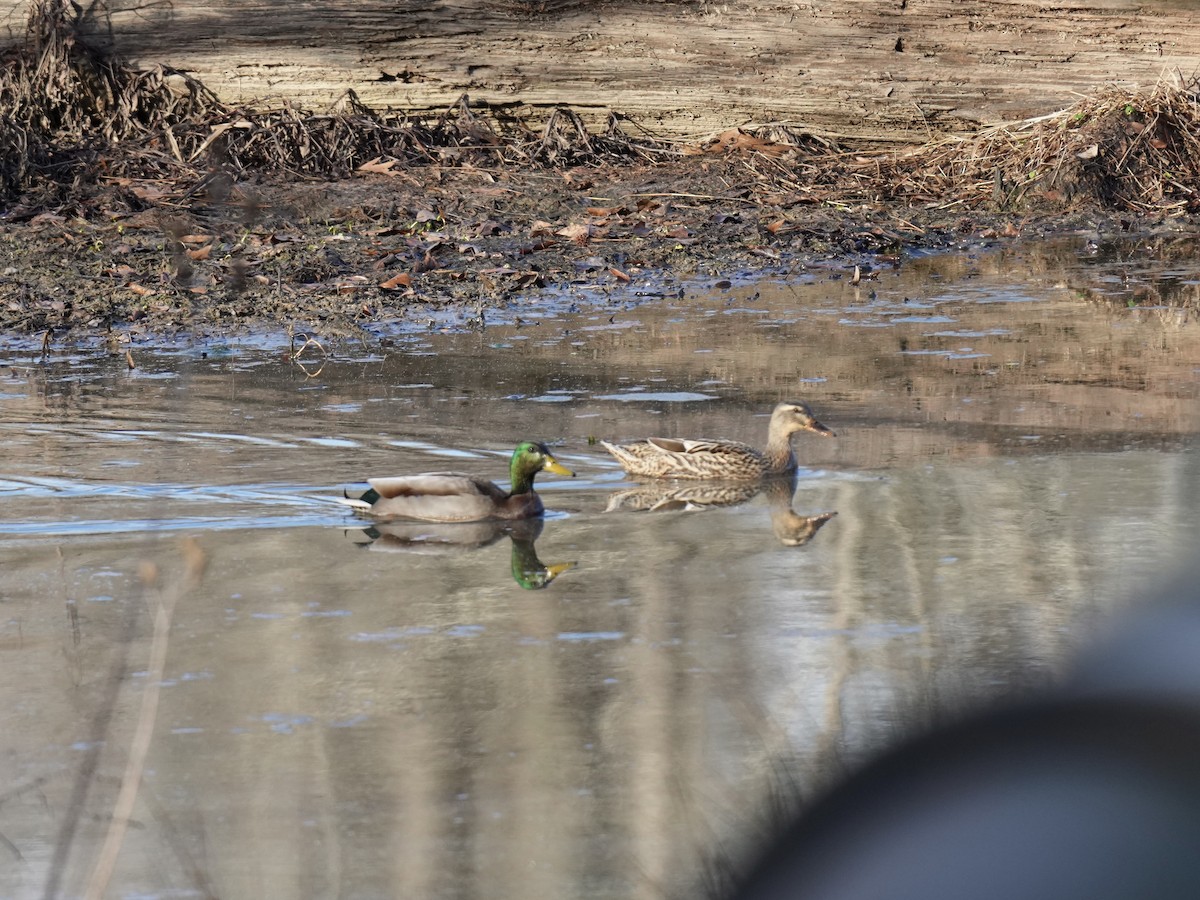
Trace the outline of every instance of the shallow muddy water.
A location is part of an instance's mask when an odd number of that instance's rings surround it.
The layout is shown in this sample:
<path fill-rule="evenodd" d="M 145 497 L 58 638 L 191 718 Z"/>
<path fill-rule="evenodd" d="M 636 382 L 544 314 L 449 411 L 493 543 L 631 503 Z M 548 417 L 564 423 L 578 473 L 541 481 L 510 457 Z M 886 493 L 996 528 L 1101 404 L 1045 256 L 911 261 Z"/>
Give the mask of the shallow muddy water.
<path fill-rule="evenodd" d="M 1168 271 L 1081 247 L 914 261 L 855 286 L 829 270 L 642 301 L 631 295 L 551 317 L 512 312 L 480 331 L 398 333 L 385 350 L 345 349 L 327 360 L 239 342 L 134 350 L 134 370 L 120 354 L 7 352 L 0 361 L 0 628 L 0 749 L 8 776 L 0 812 L 0 897 L 78 896 L 110 876 L 108 897 L 689 897 L 719 882 L 783 801 L 800 800 L 921 724 L 987 697 L 1046 684 L 1117 610 L 1143 601 L 1195 551 L 1200 510 L 1199 324 L 1180 308 L 1121 305 L 1148 281 L 1161 293 L 1195 291 L 1187 265 Z M 391 525 L 372 530 L 330 499 L 362 476 L 458 468 L 502 478 L 515 442 L 545 439 L 577 477 L 538 480 L 549 514 L 539 529 Z M 748 496 L 667 487 L 656 492 L 627 478 L 592 440 L 666 434 L 763 440 L 772 404 L 804 397 L 838 438 L 796 437 L 803 466 L 794 484 Z"/>

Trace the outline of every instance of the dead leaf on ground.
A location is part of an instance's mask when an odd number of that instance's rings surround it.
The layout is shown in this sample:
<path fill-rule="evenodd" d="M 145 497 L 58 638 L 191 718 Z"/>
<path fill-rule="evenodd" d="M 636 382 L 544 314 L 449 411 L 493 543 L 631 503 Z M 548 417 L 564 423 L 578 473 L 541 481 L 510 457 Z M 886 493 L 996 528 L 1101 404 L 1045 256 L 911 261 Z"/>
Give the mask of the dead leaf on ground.
<path fill-rule="evenodd" d="M 481 282 L 490 289 L 494 289 L 498 287 L 510 292 L 523 288 L 544 286 L 543 276 L 539 272 L 515 270 L 507 268 L 482 269 L 477 273 Z"/>
<path fill-rule="evenodd" d="M 150 296 L 155 293 L 154 289 L 145 286 L 135 282 L 131 282 L 127 286 L 131 291 L 140 296 Z"/>
<path fill-rule="evenodd" d="M 507 226 L 497 221 L 489 219 L 479 223 L 475 230 L 475 235 L 480 237 L 487 236 L 495 236 L 508 230 Z"/>
<path fill-rule="evenodd" d="M 608 271 L 614 277 L 623 282 L 628 283 L 632 280 L 630 275 L 615 267 L 609 267 Z"/>
<path fill-rule="evenodd" d="M 786 145 L 755 136 L 739 128 L 731 128 L 713 137 L 699 145 L 692 145 L 684 150 L 685 155 L 748 152 L 761 153 L 769 156 L 778 157 L 788 152 L 791 148 Z"/>
<path fill-rule="evenodd" d="M 423 258 L 413 266 L 413 273 L 419 273 L 431 271 L 440 267 L 431 249 L 425 253 Z"/>
<path fill-rule="evenodd" d="M 383 157 L 376 157 L 360 165 L 356 171 L 365 174 L 377 174 L 391 176 L 395 176 L 401 173 L 392 170 L 400 162 L 395 159 L 384 160 Z"/>
<path fill-rule="evenodd" d="M 65 224 L 66 217 L 56 214 L 47 212 L 43 212 L 36 215 L 29 221 L 29 225 L 34 227 L 39 226 L 47 226 L 52 225 L 56 226 Z"/>
<path fill-rule="evenodd" d="M 207 260 L 211 255 L 213 248 L 213 243 L 196 249 L 186 250 L 186 254 L 190 259 L 198 261 Z"/>
<path fill-rule="evenodd" d="M 637 200 L 636 207 L 638 211 L 660 216 L 666 215 L 670 208 L 670 204 L 662 198 L 652 197 L 642 197 Z"/>
<path fill-rule="evenodd" d="M 581 190 L 585 190 L 594 186 L 594 178 L 588 170 L 582 169 L 565 171 L 562 175 L 563 179 L 568 185 Z"/>
<path fill-rule="evenodd" d="M 529 233 L 531 237 L 550 236 L 554 231 L 554 226 L 550 223 L 543 220 L 535 220 L 531 225 Z"/>
<path fill-rule="evenodd" d="M 628 212 L 627 208 L 620 206 L 614 206 L 610 207 L 587 207 L 585 211 L 587 215 L 600 218 L 617 215 L 623 215 Z"/>
<path fill-rule="evenodd" d="M 410 274 L 405 272 L 397 275 L 390 279 L 381 283 L 380 288 L 388 290 L 394 290 L 402 288 L 407 289 L 412 289 L 412 278 Z"/>
<path fill-rule="evenodd" d="M 519 254 L 523 256 L 538 252 L 557 246 L 558 242 L 553 240 L 543 240 L 530 245 L 522 246 L 519 250 Z"/>
<path fill-rule="evenodd" d="M 150 184 L 148 185 L 135 185 L 130 187 L 130 191 L 139 199 L 149 202 L 153 202 L 161 200 L 169 196 L 169 192 L 156 185 Z"/>
<path fill-rule="evenodd" d="M 592 226 L 585 224 L 573 224 L 564 227 L 556 232 L 557 235 L 567 238 L 572 242 L 581 246 L 587 243 L 592 233 Z"/>

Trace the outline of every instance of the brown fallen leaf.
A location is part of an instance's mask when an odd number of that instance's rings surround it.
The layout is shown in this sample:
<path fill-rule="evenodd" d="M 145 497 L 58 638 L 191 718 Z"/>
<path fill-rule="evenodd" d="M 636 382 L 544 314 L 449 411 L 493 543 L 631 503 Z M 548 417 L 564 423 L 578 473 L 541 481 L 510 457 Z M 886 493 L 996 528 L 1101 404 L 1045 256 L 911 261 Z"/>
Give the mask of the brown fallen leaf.
<path fill-rule="evenodd" d="M 368 280 L 365 276 L 357 275 L 352 275 L 334 285 L 336 291 L 343 294 L 352 293 L 357 291 L 366 285 Z"/>
<path fill-rule="evenodd" d="M 432 271 L 437 269 L 439 265 L 435 257 L 433 250 L 427 250 L 420 261 L 415 264 L 413 268 L 413 273 L 419 273 Z"/>
<path fill-rule="evenodd" d="M 213 245 L 209 244 L 199 248 L 186 250 L 186 254 L 190 259 L 199 261 L 206 260 L 211 256 Z"/>
<path fill-rule="evenodd" d="M 131 370 L 136 369 L 136 365 L 131 352 L 128 348 L 126 351 L 126 357 L 127 367 Z"/>
<path fill-rule="evenodd" d="M 619 280 L 626 283 L 631 282 L 631 276 L 628 274 L 615 267 L 609 267 L 608 271 L 613 276 Z"/>
<path fill-rule="evenodd" d="M 592 226 L 585 224 L 572 224 L 564 227 L 556 232 L 557 235 L 567 238 L 574 243 L 581 246 L 587 244 L 592 232 Z"/>
<path fill-rule="evenodd" d="M 149 202 L 160 200 L 168 196 L 168 192 L 161 187 L 151 184 L 135 185 L 130 187 L 130 191 L 139 199 Z"/>
<path fill-rule="evenodd" d="M 483 237 L 484 236 L 494 236 L 499 234 L 508 230 L 506 226 L 497 221 L 489 219 L 479 223 L 475 229 L 475 236 Z"/>
<path fill-rule="evenodd" d="M 538 252 L 557 246 L 558 242 L 553 240 L 542 240 L 530 245 L 522 246 L 519 250 L 519 254 L 523 256 Z"/>
<path fill-rule="evenodd" d="M 411 289 L 412 285 L 412 279 L 409 273 L 403 272 L 381 283 L 380 288 L 388 290 L 394 290 L 400 288 Z"/>
<path fill-rule="evenodd" d="M 554 227 L 551 223 L 541 220 L 537 220 L 532 223 L 529 233 L 531 237 L 550 236 L 554 231 Z"/>
<path fill-rule="evenodd" d="M 155 293 L 153 289 L 134 282 L 132 282 L 127 285 L 131 291 L 140 296 L 149 296 Z"/>
<path fill-rule="evenodd" d="M 670 209 L 670 204 L 665 200 L 661 198 L 649 197 L 642 197 L 637 200 L 636 205 L 638 211 L 660 216 L 666 215 Z"/>
<path fill-rule="evenodd" d="M 359 166 L 355 171 L 365 174 L 377 174 L 391 176 L 395 176 L 400 173 L 392 171 L 399 161 L 395 159 L 384 160 L 382 157 L 375 157 Z"/>
<path fill-rule="evenodd" d="M 624 214 L 629 211 L 623 206 L 614 206 L 612 207 L 587 207 L 585 211 L 587 215 L 595 217 L 605 217 Z"/>
<path fill-rule="evenodd" d="M 575 169 L 563 173 L 562 176 L 565 183 L 580 190 L 585 190 L 591 188 L 594 184 L 594 178 L 588 170 L 584 169 Z"/>
<path fill-rule="evenodd" d="M 755 152 L 770 156 L 779 156 L 789 151 L 789 147 L 751 134 L 739 128 L 731 128 L 698 145 L 692 145 L 684 150 L 685 155 L 745 152 Z"/>

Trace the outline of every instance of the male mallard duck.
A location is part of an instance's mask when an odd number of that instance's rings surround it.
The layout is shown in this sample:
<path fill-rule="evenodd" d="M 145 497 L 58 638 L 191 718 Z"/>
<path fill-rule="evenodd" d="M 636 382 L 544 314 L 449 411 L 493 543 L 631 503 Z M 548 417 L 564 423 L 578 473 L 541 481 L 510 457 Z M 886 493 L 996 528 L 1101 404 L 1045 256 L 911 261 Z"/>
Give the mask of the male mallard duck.
<path fill-rule="evenodd" d="M 488 479 L 468 474 L 448 472 L 368 479 L 366 489 L 345 489 L 345 503 L 379 518 L 406 518 L 437 522 L 467 522 L 485 519 L 521 519 L 539 516 L 545 511 L 542 501 L 532 487 L 536 473 L 544 470 L 567 476 L 575 474 L 557 462 L 544 443 L 527 441 L 515 447 L 510 466 L 511 491 L 505 491 Z"/>
<path fill-rule="evenodd" d="M 835 436 L 833 432 L 815 418 L 807 404 L 797 401 L 779 403 L 771 416 L 767 446 L 762 452 L 744 443 L 727 440 L 681 440 L 666 438 L 651 438 L 641 441 L 618 445 L 601 441 L 602 446 L 616 458 L 627 473 L 637 476 L 663 478 L 749 480 L 794 472 L 797 462 L 789 440 L 793 433 L 806 430 L 825 436 Z"/>

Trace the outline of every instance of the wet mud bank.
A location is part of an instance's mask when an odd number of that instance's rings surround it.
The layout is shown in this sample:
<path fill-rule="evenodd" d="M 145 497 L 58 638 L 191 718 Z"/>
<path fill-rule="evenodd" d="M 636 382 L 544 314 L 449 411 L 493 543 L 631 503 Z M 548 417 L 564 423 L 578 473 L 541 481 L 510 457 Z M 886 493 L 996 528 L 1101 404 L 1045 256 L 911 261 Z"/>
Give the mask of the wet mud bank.
<path fill-rule="evenodd" d="M 166 67 L 134 68 L 81 41 L 78 23 L 52 2 L 31 13 L 26 45 L 8 54 L 0 80 L 7 116 L 0 124 L 0 335 L 26 341 L 199 339 L 238 332 L 377 338 L 416 325 L 477 327 L 499 310 L 512 319 L 552 317 L 558 303 L 624 303 L 758 275 L 785 276 L 820 266 L 832 277 L 864 278 L 927 251 L 981 252 L 995 245 L 1076 232 L 1097 246 L 1113 238 L 1187 232 L 1200 214 L 1200 93 L 1195 82 L 1163 82 L 1147 92 L 1111 89 L 1059 112 L 903 147 L 834 140 L 784 125 L 732 129 L 691 142 L 653 135 L 616 113 L 598 129 L 564 106 L 536 125 L 461 98 L 438 116 L 370 109 L 351 93 L 332 111 L 231 107 L 191 75 Z"/>
<path fill-rule="evenodd" d="M 1061 234 L 1079 233 L 1081 243 L 1178 233 L 1192 227 L 1185 218 L 1159 217 L 1135 220 L 1100 209 L 1024 216 L 882 203 L 845 206 L 763 202 L 735 160 L 635 167 L 617 166 L 531 171 L 512 168 L 417 169 L 330 182 L 244 181 L 219 200 L 203 197 L 177 202 L 154 196 L 155 184 L 108 184 L 53 209 L 12 208 L 0 223 L 0 329 L 8 340 L 76 341 L 102 338 L 139 343 L 238 334 L 279 335 L 293 329 L 330 339 L 379 338 L 414 327 L 479 327 L 490 314 L 518 320 L 550 318 L 565 303 L 614 307 L 755 276 L 789 276 L 816 268 L 832 279 L 864 278 L 925 252 L 977 253 Z"/>

